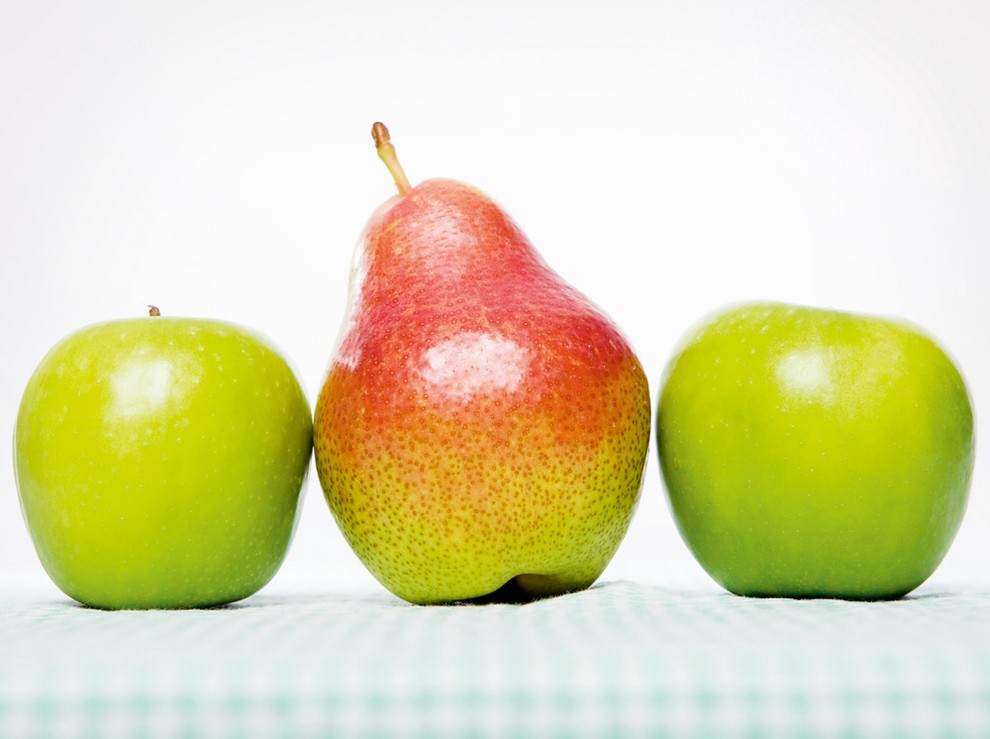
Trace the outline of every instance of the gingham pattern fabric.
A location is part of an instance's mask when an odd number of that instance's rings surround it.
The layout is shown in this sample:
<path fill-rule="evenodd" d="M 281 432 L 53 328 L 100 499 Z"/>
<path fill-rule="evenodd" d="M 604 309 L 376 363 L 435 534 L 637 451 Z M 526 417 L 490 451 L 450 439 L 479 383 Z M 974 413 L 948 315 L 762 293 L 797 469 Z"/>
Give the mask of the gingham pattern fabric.
<path fill-rule="evenodd" d="M 610 582 L 581 593 L 526 605 L 419 607 L 404 604 L 381 591 L 255 597 L 229 608 L 174 612 L 99 612 L 54 599 L 3 599 L 0 603 L 0 738 L 113 738 L 354 737 L 777 737 L 990 737 L 990 592 L 923 591 L 917 596 L 889 603 L 744 599 L 712 590 L 678 590 L 629 582 Z"/>

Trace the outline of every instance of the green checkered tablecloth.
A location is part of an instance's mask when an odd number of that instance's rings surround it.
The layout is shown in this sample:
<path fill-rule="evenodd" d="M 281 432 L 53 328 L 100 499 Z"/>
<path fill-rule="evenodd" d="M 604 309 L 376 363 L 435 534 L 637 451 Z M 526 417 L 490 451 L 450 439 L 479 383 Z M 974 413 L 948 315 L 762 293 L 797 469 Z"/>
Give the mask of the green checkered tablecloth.
<path fill-rule="evenodd" d="M 0 738 L 228 737 L 612 737 L 778 737 L 990 737 L 990 592 L 923 588 L 916 596 L 888 603 L 743 599 L 711 589 L 677 589 L 631 582 L 605 582 L 585 592 L 525 605 L 422 607 L 407 605 L 379 590 L 259 595 L 232 607 L 199 611 L 157 612 L 99 612 L 54 597 L 18 596 L 16 591 L 0 591 Z"/>

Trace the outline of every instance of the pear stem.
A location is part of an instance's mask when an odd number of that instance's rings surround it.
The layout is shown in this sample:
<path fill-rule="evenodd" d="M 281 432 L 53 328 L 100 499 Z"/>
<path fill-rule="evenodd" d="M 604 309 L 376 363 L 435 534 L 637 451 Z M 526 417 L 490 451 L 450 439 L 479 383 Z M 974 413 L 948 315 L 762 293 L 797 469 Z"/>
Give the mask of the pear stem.
<path fill-rule="evenodd" d="M 392 145 L 387 127 L 382 122 L 374 122 L 372 129 L 372 135 L 375 142 L 377 153 L 389 170 L 401 195 L 407 194 L 412 188 L 397 158 L 394 146 Z"/>
<path fill-rule="evenodd" d="M 149 316 L 156 317 L 161 315 L 160 311 L 158 307 L 153 305 L 148 305 L 149 312 Z"/>

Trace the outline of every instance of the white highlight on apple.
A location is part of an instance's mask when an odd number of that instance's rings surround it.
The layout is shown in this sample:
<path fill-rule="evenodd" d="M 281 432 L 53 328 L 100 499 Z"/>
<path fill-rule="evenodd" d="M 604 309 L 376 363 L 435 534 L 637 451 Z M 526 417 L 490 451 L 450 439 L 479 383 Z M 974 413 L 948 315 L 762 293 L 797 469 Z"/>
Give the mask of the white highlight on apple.
<path fill-rule="evenodd" d="M 153 413 L 166 403 L 175 385 L 173 378 L 173 366 L 169 360 L 163 359 L 151 362 L 140 360 L 124 366 L 112 376 L 112 388 L 115 410 L 120 416 L 131 417 Z"/>
<path fill-rule="evenodd" d="M 789 392 L 802 398 L 828 401 L 834 394 L 834 384 L 831 367 L 831 357 L 819 347 L 792 351 L 781 360 L 776 369 L 776 377 Z"/>

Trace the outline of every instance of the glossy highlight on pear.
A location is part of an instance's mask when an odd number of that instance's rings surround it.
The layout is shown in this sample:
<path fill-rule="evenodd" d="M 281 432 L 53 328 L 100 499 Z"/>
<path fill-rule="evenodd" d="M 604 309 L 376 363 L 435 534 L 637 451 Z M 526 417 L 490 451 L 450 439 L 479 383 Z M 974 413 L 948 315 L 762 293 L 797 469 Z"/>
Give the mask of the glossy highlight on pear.
<path fill-rule="evenodd" d="M 386 128 L 376 123 L 372 135 L 400 193 L 374 212 L 357 247 L 345 323 L 317 402 L 314 431 L 317 468 L 327 502 L 350 545 L 375 577 L 398 596 L 415 603 L 437 603 L 491 596 L 507 585 L 531 598 L 584 589 L 598 578 L 623 538 L 640 494 L 650 431 L 650 399 L 645 375 L 630 345 L 609 318 L 549 268 L 508 215 L 477 189 L 451 180 L 433 179 L 411 188 L 399 165 Z"/>

